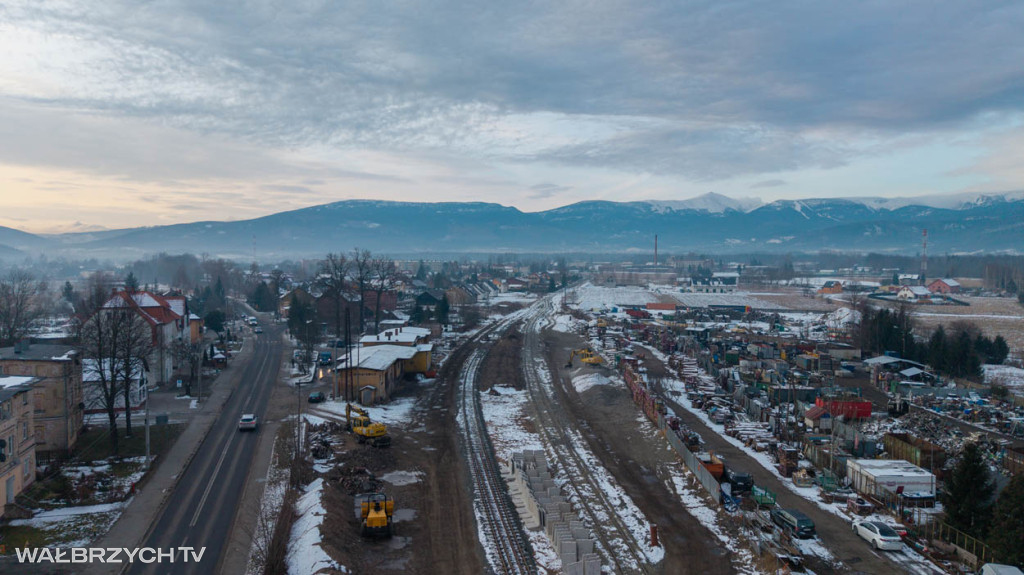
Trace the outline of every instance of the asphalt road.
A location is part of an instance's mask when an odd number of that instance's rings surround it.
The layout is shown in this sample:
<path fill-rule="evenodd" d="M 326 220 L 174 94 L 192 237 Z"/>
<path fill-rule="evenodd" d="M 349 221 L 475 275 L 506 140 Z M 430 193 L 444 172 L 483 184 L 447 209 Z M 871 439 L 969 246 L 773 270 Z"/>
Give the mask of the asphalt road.
<path fill-rule="evenodd" d="M 255 336 L 252 360 L 246 365 L 240 382 L 178 483 L 141 547 L 167 550 L 171 548 L 194 547 L 196 553 L 205 546 L 205 551 L 199 562 L 183 561 L 180 552 L 176 552 L 173 562 L 149 563 L 132 563 L 128 574 L 162 574 L 215 573 L 228 542 L 247 476 L 257 448 L 259 430 L 255 433 L 238 431 L 237 424 L 242 413 L 255 413 L 262 422 L 271 391 L 279 373 L 282 354 L 281 326 L 265 326 L 265 332 Z"/>

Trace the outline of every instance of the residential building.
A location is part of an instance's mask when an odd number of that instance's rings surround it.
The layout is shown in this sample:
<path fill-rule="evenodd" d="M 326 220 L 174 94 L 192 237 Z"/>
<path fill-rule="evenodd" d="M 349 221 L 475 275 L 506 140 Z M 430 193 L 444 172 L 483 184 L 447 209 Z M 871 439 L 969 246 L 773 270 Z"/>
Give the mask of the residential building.
<path fill-rule="evenodd" d="M 908 285 L 900 288 L 896 295 L 897 299 L 913 301 L 930 299 L 932 293 L 926 286 L 912 285 Z"/>
<path fill-rule="evenodd" d="M 37 453 L 45 457 L 66 455 L 76 444 L 83 425 L 84 405 L 81 362 L 78 354 L 71 345 L 31 344 L 26 343 L 12 347 L 0 348 L 0 374 L 38 377 L 33 396 L 34 433 Z"/>
<path fill-rule="evenodd" d="M 961 293 L 961 284 L 955 280 L 948 278 L 934 280 L 926 286 L 931 293 L 951 294 Z"/>
<path fill-rule="evenodd" d="M 0 375 L 0 501 L 4 505 L 0 513 L 0 517 L 13 513 L 17 508 L 14 499 L 34 482 L 36 461 L 32 395 L 34 385 L 39 382 L 36 377 Z"/>
<path fill-rule="evenodd" d="M 114 375 L 119 370 L 111 369 L 112 360 L 108 359 L 101 362 L 94 359 L 82 359 L 82 380 L 85 414 L 107 413 L 106 399 L 102 386 L 104 381 L 111 382 Z M 129 387 L 129 394 L 128 398 L 130 409 L 134 412 L 142 409 L 148 393 L 146 372 L 142 361 L 140 360 L 133 365 Z M 125 405 L 123 385 L 119 385 L 115 398 L 115 411 L 120 412 L 125 411 Z M 101 378 L 101 364 L 104 371 Z"/>
<path fill-rule="evenodd" d="M 297 301 L 305 305 L 309 305 L 314 303 L 314 298 L 307 291 L 300 287 L 296 287 L 289 291 L 279 298 L 278 307 L 278 312 L 281 317 L 285 318 L 289 317 L 289 311 L 292 306 Z"/>
<path fill-rule="evenodd" d="M 826 281 L 823 285 L 818 291 L 819 294 L 838 294 L 842 293 L 843 289 L 843 284 L 838 281 Z"/>
<path fill-rule="evenodd" d="M 431 335 L 431 331 L 425 328 L 404 326 L 382 331 L 375 335 L 369 335 L 363 336 L 360 340 L 360 344 L 366 347 L 382 345 L 394 345 L 412 347 L 427 342 Z"/>
<path fill-rule="evenodd" d="M 183 296 L 161 296 L 144 291 L 132 292 L 123 290 L 114 294 L 97 313 L 104 313 L 119 309 L 130 309 L 139 315 L 151 328 L 153 349 L 146 363 L 149 373 L 147 379 L 164 386 L 173 380 L 174 368 L 174 354 L 171 348 L 172 344 L 181 338 L 186 329 L 187 319 L 187 305 Z"/>

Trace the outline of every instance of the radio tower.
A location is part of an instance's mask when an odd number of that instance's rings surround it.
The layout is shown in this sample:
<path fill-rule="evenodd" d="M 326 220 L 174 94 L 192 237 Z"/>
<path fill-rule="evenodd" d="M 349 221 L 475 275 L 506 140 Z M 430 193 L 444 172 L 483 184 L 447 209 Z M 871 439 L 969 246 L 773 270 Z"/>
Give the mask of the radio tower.
<path fill-rule="evenodd" d="M 922 234 L 922 255 L 920 277 L 921 285 L 926 285 L 927 271 L 927 229 L 923 229 Z"/>

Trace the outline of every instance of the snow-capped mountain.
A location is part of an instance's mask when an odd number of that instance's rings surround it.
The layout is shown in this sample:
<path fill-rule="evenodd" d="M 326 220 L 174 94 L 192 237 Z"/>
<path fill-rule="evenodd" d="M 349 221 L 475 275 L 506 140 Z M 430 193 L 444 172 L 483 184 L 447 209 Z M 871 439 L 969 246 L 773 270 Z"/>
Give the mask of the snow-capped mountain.
<path fill-rule="evenodd" d="M 163 251 L 206 253 L 223 257 L 252 258 L 253 248 L 261 260 L 314 256 L 358 246 L 391 255 L 514 252 L 619 252 L 651 249 L 655 233 L 664 252 L 702 251 L 711 253 L 816 251 L 825 249 L 916 254 L 923 229 L 929 230 L 929 247 L 937 253 L 1024 252 L 1024 192 L 1001 194 L 967 194 L 904 199 L 856 198 L 780 200 L 761 205 L 750 199 L 735 200 L 715 193 L 680 201 L 621 202 L 587 201 L 539 212 L 528 212 L 492 203 L 416 203 L 362 200 L 342 201 L 241 221 L 225 222 L 213 221 L 144 228 L 39 236 L 0 227 L 0 243 L 9 246 L 0 252 L 0 259 L 13 259 L 39 253 L 129 259 Z"/>
<path fill-rule="evenodd" d="M 664 210 L 681 211 L 690 210 L 711 213 L 722 213 L 728 211 L 748 212 L 763 205 L 763 201 L 758 198 L 734 198 L 712 192 L 684 200 L 648 200 L 644 202 L 658 209 Z"/>

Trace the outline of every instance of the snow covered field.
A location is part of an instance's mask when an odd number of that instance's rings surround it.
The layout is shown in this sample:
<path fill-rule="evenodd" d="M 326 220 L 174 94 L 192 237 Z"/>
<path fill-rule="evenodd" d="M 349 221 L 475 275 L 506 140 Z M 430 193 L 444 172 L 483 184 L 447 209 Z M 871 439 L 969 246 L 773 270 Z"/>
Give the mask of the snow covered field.
<path fill-rule="evenodd" d="M 983 366 L 984 370 L 984 380 L 986 384 L 1005 386 L 1017 395 L 1024 395 L 1024 369 L 1006 365 L 997 365 L 987 364 Z"/>

